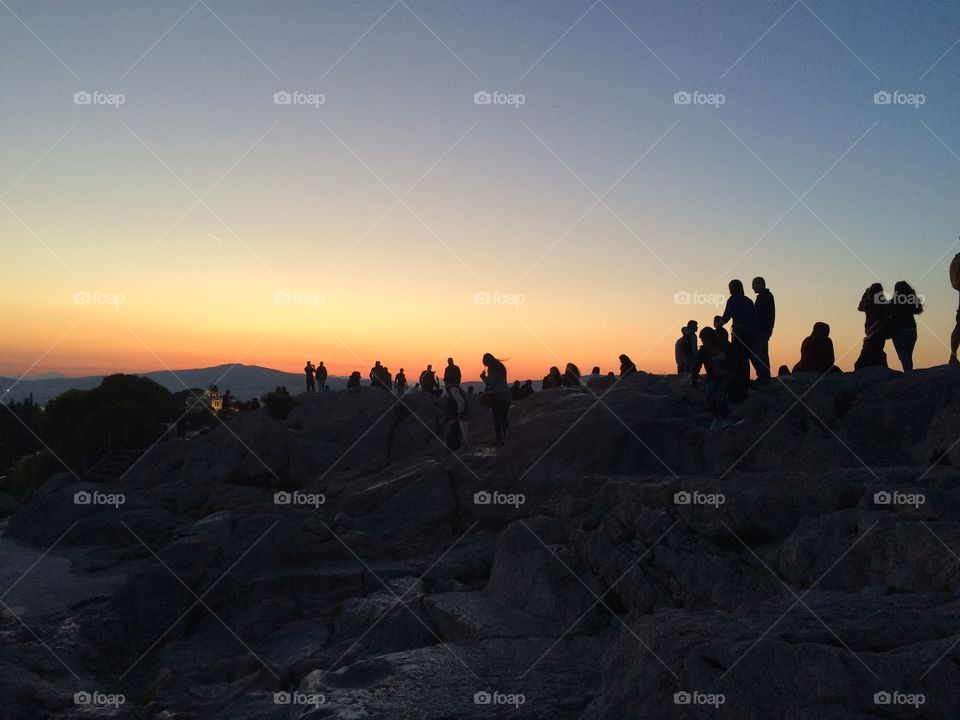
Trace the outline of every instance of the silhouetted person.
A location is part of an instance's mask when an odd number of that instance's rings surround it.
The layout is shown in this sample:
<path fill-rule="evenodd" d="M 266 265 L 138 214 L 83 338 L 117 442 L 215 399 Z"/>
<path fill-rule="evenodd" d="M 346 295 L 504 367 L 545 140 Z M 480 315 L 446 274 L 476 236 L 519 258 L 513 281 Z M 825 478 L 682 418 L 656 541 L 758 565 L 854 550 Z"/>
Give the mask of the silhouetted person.
<path fill-rule="evenodd" d="M 713 328 L 704 328 L 700 333 L 701 344 L 691 372 L 692 385 L 698 385 L 699 372 L 702 367 L 706 370 L 706 399 L 708 408 L 713 416 L 711 430 L 718 430 L 730 425 L 728 402 L 727 404 L 728 387 L 733 371 L 729 361 L 730 344 L 722 340 Z"/>
<path fill-rule="evenodd" d="M 913 353 L 917 340 L 917 332 L 916 315 L 922 313 L 924 308 L 915 290 L 905 281 L 899 281 L 895 283 L 893 296 L 889 298 L 889 326 L 894 347 L 902 366 L 904 372 L 911 372 L 913 368 Z"/>
<path fill-rule="evenodd" d="M 759 382 L 769 381 L 771 375 L 769 353 L 769 342 L 775 326 L 775 300 L 773 295 L 767 287 L 763 277 L 758 276 L 753 279 L 752 288 L 756 294 L 756 299 L 754 303 L 757 322 L 755 351 L 751 358 Z"/>
<path fill-rule="evenodd" d="M 695 362 L 699 347 L 698 337 L 699 325 L 696 320 L 689 320 L 686 327 L 688 331 L 687 336 L 690 347 L 686 352 L 686 356 L 688 360 L 688 367 L 692 368 L 694 362 Z"/>
<path fill-rule="evenodd" d="M 777 376 L 780 377 L 789 376 L 791 373 L 790 368 L 786 365 L 781 365 L 778 370 Z"/>
<path fill-rule="evenodd" d="M 722 326 L 732 319 L 732 330 L 729 351 L 725 354 L 731 369 L 728 387 L 729 399 L 733 402 L 740 402 L 746 399 L 750 375 L 750 360 L 754 353 L 757 321 L 754 303 L 745 294 L 742 282 L 735 278 L 728 283 L 729 295 L 721 321 Z"/>
<path fill-rule="evenodd" d="M 567 363 L 566 367 L 561 379 L 562 387 L 576 388 L 581 386 L 580 373 L 579 369 L 574 363 Z"/>
<path fill-rule="evenodd" d="M 560 371 L 556 366 L 552 366 L 547 375 L 543 378 L 542 385 L 542 390 L 554 389 L 562 387 L 562 377 Z"/>
<path fill-rule="evenodd" d="M 310 360 L 308 360 L 304 369 L 306 384 L 306 391 L 311 392 L 315 390 L 315 368 Z"/>
<path fill-rule="evenodd" d="M 635 365 L 628 355 L 622 353 L 618 358 L 620 362 L 620 377 L 624 377 L 636 373 L 637 369 Z"/>
<path fill-rule="evenodd" d="M 419 380 L 420 389 L 423 391 L 433 393 L 437 388 L 437 382 L 435 373 L 432 369 L 432 364 L 428 364 L 427 368 L 421 373 Z"/>
<path fill-rule="evenodd" d="M 328 376 L 328 372 L 324 365 L 323 361 L 319 361 L 316 367 L 315 372 L 316 383 L 318 391 L 323 392 L 327 390 L 326 383 Z"/>
<path fill-rule="evenodd" d="M 713 328 L 724 342 L 729 342 L 729 335 L 727 330 L 723 325 L 723 320 L 722 316 L 718 315 L 714 317 L 713 324 Z"/>
<path fill-rule="evenodd" d="M 361 385 L 361 375 L 359 371 L 353 371 L 350 376 L 347 383 L 346 388 L 359 388 Z"/>
<path fill-rule="evenodd" d="M 958 302 L 958 307 L 955 326 L 951 334 L 950 343 L 951 354 L 949 360 L 949 364 L 953 366 L 960 364 L 957 354 L 960 347 L 960 302 Z M 957 253 L 951 262 L 950 269 L 949 269 L 951 285 L 960 295 L 960 253 Z"/>
<path fill-rule="evenodd" d="M 833 342 L 829 336 L 830 328 L 828 324 L 821 322 L 815 322 L 811 334 L 801 343 L 801 357 L 798 363 L 793 367 L 793 372 L 814 372 L 818 373 L 839 372 L 835 365 L 835 355 Z"/>
<path fill-rule="evenodd" d="M 506 432 L 508 428 L 508 412 L 511 401 L 510 388 L 507 378 L 507 372 L 503 362 L 499 360 L 489 353 L 485 353 L 482 358 L 482 362 L 486 369 L 480 374 L 480 378 L 483 382 L 489 395 L 489 401 L 493 414 L 496 443 L 499 447 L 504 444 Z"/>
<path fill-rule="evenodd" d="M 599 366 L 594 366 L 594 367 L 591 372 L 591 376 L 593 377 L 597 377 L 601 376 L 601 371 Z"/>
<path fill-rule="evenodd" d="M 399 396 L 401 396 L 405 393 L 407 386 L 407 382 L 403 368 L 400 368 L 395 378 L 395 384 L 396 390 Z"/>
<path fill-rule="evenodd" d="M 687 337 L 688 331 L 687 327 L 683 326 L 680 331 L 682 333 L 675 343 L 675 360 L 677 368 L 677 374 L 680 375 L 690 371 L 687 354 L 689 346 L 689 342 Z"/>
<path fill-rule="evenodd" d="M 518 401 L 521 399 L 521 395 L 522 387 L 520 381 L 516 380 L 511 387 L 511 399 L 514 401 Z"/>
<path fill-rule="evenodd" d="M 468 386 L 467 393 L 469 395 L 473 395 L 474 393 L 474 386 L 470 385 L 472 386 Z"/>
<path fill-rule="evenodd" d="M 698 323 L 694 320 L 690 320 L 681 330 L 681 336 L 675 344 L 675 359 L 677 364 L 678 372 L 681 375 L 690 372 L 695 361 L 698 349 L 698 341 L 697 337 Z"/>
<path fill-rule="evenodd" d="M 866 367 L 875 366 L 888 367 L 886 355 L 884 350 L 889 314 L 889 307 L 881 283 L 874 283 L 866 289 L 860 300 L 858 311 L 865 313 L 865 336 L 861 352 L 854 365 L 856 370 Z"/>
<path fill-rule="evenodd" d="M 520 392 L 520 400 L 524 399 L 532 395 L 535 391 L 531 379 L 527 379 L 521 387 Z"/>
<path fill-rule="evenodd" d="M 446 369 L 445 367 L 443 378 L 445 388 L 449 393 L 449 388 L 453 386 L 459 386 L 461 382 L 461 370 L 454 362 L 453 358 L 448 358 Z"/>
<path fill-rule="evenodd" d="M 391 389 L 391 385 L 389 381 L 389 377 L 386 370 L 379 360 L 375 362 L 375 366 L 370 370 L 369 377 L 371 381 L 371 387 L 375 387 L 388 390 Z"/>

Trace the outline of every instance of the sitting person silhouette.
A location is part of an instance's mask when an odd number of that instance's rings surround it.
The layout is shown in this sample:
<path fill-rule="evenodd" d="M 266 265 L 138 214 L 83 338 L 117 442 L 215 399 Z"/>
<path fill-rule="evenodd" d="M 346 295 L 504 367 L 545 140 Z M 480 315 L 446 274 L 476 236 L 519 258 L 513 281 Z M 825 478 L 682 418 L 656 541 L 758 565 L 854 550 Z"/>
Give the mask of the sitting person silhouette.
<path fill-rule="evenodd" d="M 637 369 L 635 365 L 628 355 L 622 353 L 618 358 L 620 362 L 620 376 L 623 377 L 636 373 Z"/>
<path fill-rule="evenodd" d="M 567 363 L 565 370 L 561 378 L 562 387 L 566 387 L 573 388 L 581 386 L 580 371 L 576 365 L 572 363 Z"/>
<path fill-rule="evenodd" d="M 793 368 L 793 373 L 808 372 L 824 373 L 831 372 L 840 372 L 835 363 L 835 355 L 833 342 L 829 336 L 830 330 L 829 325 L 823 322 L 815 322 L 811 334 L 803 340 L 801 347 L 801 359 Z"/>
<path fill-rule="evenodd" d="M 557 366 L 552 366 L 547 375 L 543 378 L 542 385 L 542 390 L 554 389 L 562 387 L 562 377 Z"/>

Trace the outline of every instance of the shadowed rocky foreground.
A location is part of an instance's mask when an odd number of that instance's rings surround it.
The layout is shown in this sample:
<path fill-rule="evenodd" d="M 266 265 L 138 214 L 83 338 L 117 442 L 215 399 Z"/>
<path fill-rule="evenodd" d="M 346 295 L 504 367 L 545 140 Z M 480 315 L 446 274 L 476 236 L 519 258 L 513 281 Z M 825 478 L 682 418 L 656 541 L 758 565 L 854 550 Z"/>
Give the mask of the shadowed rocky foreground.
<path fill-rule="evenodd" d="M 115 486 L 83 485 L 67 472 L 55 476 L 23 507 L 0 503 L 10 515 L 0 550 L 4 570 L 0 633 L 0 703 L 3 718 L 337 718 L 739 718 L 955 718 L 960 680 L 960 371 L 944 367 L 904 375 L 881 369 L 823 377 L 801 375 L 758 389 L 735 411 L 736 425 L 711 434 L 702 391 L 675 377 L 633 375 L 612 386 L 543 392 L 513 405 L 507 447 L 494 450 L 489 412 L 471 398 L 471 444 L 450 455 L 439 440 L 442 412 L 434 398 L 412 392 L 401 401 L 376 389 L 302 395 L 284 422 L 256 410 L 194 441 L 162 441 Z"/>

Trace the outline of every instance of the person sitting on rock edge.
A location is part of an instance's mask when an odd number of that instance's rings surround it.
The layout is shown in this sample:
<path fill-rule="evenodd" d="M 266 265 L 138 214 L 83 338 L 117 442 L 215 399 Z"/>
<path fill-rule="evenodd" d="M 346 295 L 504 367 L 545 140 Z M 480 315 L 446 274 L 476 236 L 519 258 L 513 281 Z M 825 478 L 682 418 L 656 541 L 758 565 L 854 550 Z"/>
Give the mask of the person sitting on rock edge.
<path fill-rule="evenodd" d="M 834 344 L 829 336 L 830 328 L 828 324 L 821 322 L 815 322 L 811 334 L 801 343 L 801 359 L 793 368 L 793 373 L 804 372 L 810 372 L 823 373 L 840 371 L 835 365 Z"/>

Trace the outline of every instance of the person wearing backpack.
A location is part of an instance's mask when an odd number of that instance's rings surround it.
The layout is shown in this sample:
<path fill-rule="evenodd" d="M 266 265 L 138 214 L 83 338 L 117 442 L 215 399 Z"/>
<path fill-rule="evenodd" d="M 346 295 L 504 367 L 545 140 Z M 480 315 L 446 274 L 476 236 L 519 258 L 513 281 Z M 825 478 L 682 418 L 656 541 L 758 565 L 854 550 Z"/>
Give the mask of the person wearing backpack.
<path fill-rule="evenodd" d="M 427 368 L 420 374 L 419 382 L 421 391 L 434 393 L 437 388 L 437 383 L 435 373 L 432 369 L 432 364 L 428 364 Z"/>
<path fill-rule="evenodd" d="M 960 347 L 960 303 L 958 303 L 958 309 L 956 319 L 956 323 L 951 335 L 950 342 L 951 353 L 949 361 L 949 364 L 955 366 L 960 364 L 957 357 L 958 347 Z M 957 253 L 951 262 L 949 272 L 952 287 L 960 293 L 960 253 Z"/>

